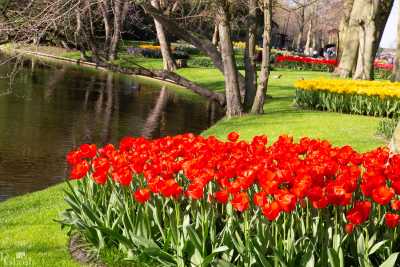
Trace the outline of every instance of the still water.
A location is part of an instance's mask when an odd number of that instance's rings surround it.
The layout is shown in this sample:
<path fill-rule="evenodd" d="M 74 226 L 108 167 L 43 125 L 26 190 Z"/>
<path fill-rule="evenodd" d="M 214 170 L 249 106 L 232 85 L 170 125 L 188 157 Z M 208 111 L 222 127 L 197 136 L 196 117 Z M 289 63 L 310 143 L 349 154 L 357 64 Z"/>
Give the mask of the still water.
<path fill-rule="evenodd" d="M 171 89 L 123 75 L 82 68 L 72 65 L 62 65 L 45 62 L 35 59 L 13 62 L 0 66 L 0 201 L 18 195 L 43 189 L 64 180 L 68 172 L 65 157 L 67 152 L 83 143 L 89 142 L 101 145 L 109 142 L 116 144 L 124 136 L 143 136 L 151 138 L 188 132 L 199 133 L 210 126 L 221 117 L 222 112 L 215 103 L 209 102 L 196 96 Z M 19 65 L 17 69 L 15 63 Z"/>

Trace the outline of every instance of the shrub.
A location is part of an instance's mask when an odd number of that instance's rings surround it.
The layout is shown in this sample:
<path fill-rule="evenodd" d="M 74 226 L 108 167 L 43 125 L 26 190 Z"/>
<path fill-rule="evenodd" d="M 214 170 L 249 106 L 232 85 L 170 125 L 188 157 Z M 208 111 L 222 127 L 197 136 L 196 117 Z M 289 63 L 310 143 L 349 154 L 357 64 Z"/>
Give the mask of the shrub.
<path fill-rule="evenodd" d="M 400 202 L 400 155 L 390 156 L 387 148 L 379 148 L 367 153 L 358 153 L 348 146 L 334 147 L 326 141 L 303 138 L 297 144 L 289 136 L 282 136 L 273 144 L 267 147 L 267 136 L 256 136 L 251 142 L 239 141 L 237 132 L 228 135 L 229 141 L 224 142 L 212 137 L 207 138 L 190 134 L 151 140 L 127 137 L 120 142 L 119 149 L 110 144 L 98 149 L 93 145 L 84 145 L 67 155 L 67 159 L 72 168 L 66 198 L 69 208 L 63 214 L 62 224 L 79 233 L 97 250 L 107 248 L 120 250 L 128 258 L 150 258 L 165 266 L 376 266 L 382 263 L 387 267 L 395 266 L 399 247 L 398 233 Z"/>
<path fill-rule="evenodd" d="M 135 56 L 142 56 L 148 58 L 162 58 L 162 54 L 161 51 L 160 46 L 150 45 L 141 45 L 138 47 L 133 47 L 127 48 L 127 52 Z M 190 57 L 189 56 L 186 52 L 177 50 L 172 50 L 172 54 L 175 59 L 187 59 Z"/>
<path fill-rule="evenodd" d="M 375 116 L 388 117 L 398 116 L 400 113 L 400 104 L 399 100 L 400 94 L 400 83 L 394 83 L 378 81 L 360 81 L 346 80 L 320 79 L 318 80 L 304 80 L 295 82 L 296 92 L 295 101 L 298 106 L 320 110 L 324 110 L 336 112 Z"/>
<path fill-rule="evenodd" d="M 189 45 L 181 44 L 177 44 L 173 47 L 175 47 L 175 51 L 181 51 L 189 55 L 197 55 L 201 54 L 199 49 L 196 48 L 196 47 Z"/>

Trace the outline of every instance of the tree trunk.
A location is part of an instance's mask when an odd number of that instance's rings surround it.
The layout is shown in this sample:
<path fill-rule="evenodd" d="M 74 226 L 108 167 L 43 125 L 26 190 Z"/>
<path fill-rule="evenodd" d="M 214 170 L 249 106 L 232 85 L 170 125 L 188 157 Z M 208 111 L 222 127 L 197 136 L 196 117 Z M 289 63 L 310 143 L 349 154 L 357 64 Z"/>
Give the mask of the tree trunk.
<path fill-rule="evenodd" d="M 105 34 L 104 51 L 109 51 L 110 47 L 110 42 L 111 28 L 109 15 L 110 9 L 109 0 L 101 0 L 99 1 L 99 5 L 103 18 L 103 19 Z"/>
<path fill-rule="evenodd" d="M 226 99 L 224 95 L 220 93 L 218 93 L 211 91 L 206 88 L 202 87 L 187 79 L 173 72 L 164 71 L 150 70 L 143 68 L 125 68 L 117 66 L 112 64 L 106 63 L 100 63 L 99 65 L 112 71 L 123 73 L 123 74 L 144 76 L 161 80 L 172 82 L 185 88 L 201 96 L 217 102 L 222 106 L 226 106 Z"/>
<path fill-rule="evenodd" d="M 212 42 L 214 46 L 218 47 L 219 39 L 219 32 L 218 28 L 219 28 L 218 24 L 216 23 L 214 27 L 214 31 L 212 39 Z"/>
<path fill-rule="evenodd" d="M 191 44 L 197 48 L 202 52 L 208 56 L 212 60 L 215 67 L 223 73 L 224 73 L 224 65 L 222 61 L 222 57 L 220 52 L 216 46 L 206 37 L 202 35 L 189 30 L 181 26 L 181 25 L 170 19 L 165 15 L 161 13 L 150 4 L 147 2 L 141 3 L 141 5 L 147 13 L 157 19 L 163 26 L 165 30 L 177 37 Z M 245 95 L 245 80 L 243 76 L 239 72 L 237 73 L 240 89 L 241 95 Z"/>
<path fill-rule="evenodd" d="M 347 78 L 351 77 L 354 68 L 355 68 L 358 56 L 359 44 L 359 26 L 357 20 L 359 10 L 356 2 L 359 0 L 348 1 L 347 5 L 351 5 L 351 11 L 349 17 L 349 22 L 342 35 L 343 37 L 341 48 L 342 48 L 342 54 L 340 58 L 340 63 L 337 69 L 339 76 L 343 78 Z"/>
<path fill-rule="evenodd" d="M 172 56 L 172 54 L 170 46 L 165 33 L 164 28 L 160 22 L 155 18 L 154 17 L 155 28 L 156 26 L 157 37 L 159 41 L 160 45 L 161 52 L 163 60 L 163 64 L 164 70 L 170 71 L 174 71 L 178 68 Z M 151 3 L 155 9 L 161 10 L 159 0 L 151 0 Z"/>
<path fill-rule="evenodd" d="M 310 18 L 309 29 L 307 34 L 307 38 L 304 50 L 304 54 L 307 55 L 311 56 L 312 55 L 312 51 L 310 54 L 312 38 L 313 24 L 312 18 Z"/>
<path fill-rule="evenodd" d="M 359 3 L 360 8 L 362 7 L 364 12 L 359 23 L 359 32 L 360 36 L 359 41 L 360 49 L 359 58 L 357 64 L 356 72 L 353 79 L 374 80 L 374 62 L 379 45 L 389 16 L 393 6 L 393 0 L 371 0 L 369 1 L 363 1 L 362 5 Z"/>
<path fill-rule="evenodd" d="M 92 26 L 92 23 L 90 13 L 91 5 L 90 0 L 82 0 L 82 4 L 83 4 L 81 16 L 82 22 L 82 27 L 85 25 L 89 24 L 89 29 L 88 31 L 86 26 L 84 32 L 85 40 L 92 53 L 92 61 L 96 63 L 96 64 L 100 62 L 100 58 L 98 50 L 96 43 L 95 37 L 93 34 L 91 24 Z"/>
<path fill-rule="evenodd" d="M 224 70 L 225 85 L 226 99 L 226 105 L 227 109 L 226 114 L 227 118 L 231 118 L 237 116 L 241 116 L 243 112 L 241 102 L 241 98 L 239 89 L 238 76 L 238 71 L 237 71 L 234 53 L 231 37 L 230 20 L 228 12 L 228 8 L 225 3 L 218 3 L 217 9 L 217 16 L 219 27 L 220 46 L 221 50 L 222 59 Z"/>
<path fill-rule="evenodd" d="M 393 0 L 354 0 L 350 17 L 348 29 L 345 33 L 345 39 L 343 42 L 343 52 L 338 70 L 339 75 L 344 78 L 350 77 L 353 69 L 356 67 L 355 74 L 352 76 L 357 79 L 373 79 L 373 62 L 388 18 L 393 5 Z"/>
<path fill-rule="evenodd" d="M 393 72 L 392 79 L 393 82 L 400 82 L 400 1 L 398 1 L 398 15 L 397 36 L 396 55 Z M 399 127 L 400 129 L 400 126 Z"/>
<path fill-rule="evenodd" d="M 272 19 L 272 0 L 263 0 L 262 11 L 263 9 L 264 17 L 263 44 L 262 57 L 262 63 L 260 77 L 260 81 L 257 90 L 253 105 L 251 111 L 252 114 L 261 114 L 264 112 L 263 108 L 265 101 L 268 84 L 269 79 L 270 65 L 270 49 L 271 41 Z"/>
<path fill-rule="evenodd" d="M 248 110 L 250 109 L 254 100 L 256 94 L 257 82 L 256 64 L 255 60 L 256 56 L 257 28 L 257 20 L 256 16 L 257 8 L 257 0 L 249 0 L 248 30 L 247 35 L 246 45 L 244 58 L 245 68 L 245 78 L 246 90 L 244 102 L 245 109 Z"/>
<path fill-rule="evenodd" d="M 83 28 L 81 14 L 82 10 L 81 7 L 81 3 L 79 0 L 78 5 L 76 11 L 76 30 L 74 34 L 75 43 L 80 52 L 80 59 L 82 60 L 86 60 L 86 55 L 84 45 L 85 47 L 84 42 L 82 38 L 83 34 Z"/>
<path fill-rule="evenodd" d="M 114 30 L 112 38 L 111 37 L 110 48 L 108 58 L 111 61 L 115 60 L 117 55 L 117 50 L 119 41 L 121 37 L 121 29 L 127 13 L 129 6 L 129 1 L 125 0 L 121 0 L 117 1 L 114 1 Z"/>
<path fill-rule="evenodd" d="M 299 52 L 302 48 L 302 40 L 304 32 L 305 13 L 305 8 L 302 6 L 301 8 L 300 6 L 299 17 L 299 34 L 298 32 L 296 47 Z"/>
<path fill-rule="evenodd" d="M 342 45 L 344 42 L 346 38 L 346 34 L 348 30 L 350 20 L 350 16 L 354 2 L 354 0 L 346 0 L 344 3 L 343 10 L 343 14 L 344 14 L 340 23 L 339 30 L 339 34 L 337 42 L 337 58 L 339 62 L 340 60 L 343 52 Z"/>

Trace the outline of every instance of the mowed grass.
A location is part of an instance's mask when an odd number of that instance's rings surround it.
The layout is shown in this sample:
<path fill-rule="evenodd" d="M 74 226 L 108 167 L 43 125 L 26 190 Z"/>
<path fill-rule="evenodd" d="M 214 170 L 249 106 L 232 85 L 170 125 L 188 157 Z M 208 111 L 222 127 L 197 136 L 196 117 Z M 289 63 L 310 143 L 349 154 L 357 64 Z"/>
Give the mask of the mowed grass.
<path fill-rule="evenodd" d="M 265 106 L 265 114 L 260 116 L 246 115 L 242 117 L 229 120 L 223 120 L 204 132 L 204 135 L 214 135 L 220 137 L 224 137 L 231 131 L 235 131 L 239 132 L 242 138 L 249 141 L 254 135 L 266 134 L 273 141 L 283 134 L 291 135 L 296 139 L 306 136 L 330 141 L 333 145 L 337 146 L 350 145 L 358 151 L 362 152 L 374 149 L 379 146 L 385 145 L 385 141 L 376 135 L 376 132 L 380 118 L 369 117 L 327 112 L 304 110 L 296 108 L 293 101 L 295 90 L 292 84 L 299 79 L 308 79 L 322 77 L 330 74 L 315 72 L 297 72 L 285 70 L 277 70 L 272 72 L 268 94 L 272 96 L 272 99 L 267 99 Z M 277 77 L 281 74 L 281 78 Z"/>
<path fill-rule="evenodd" d="M 203 135 L 214 135 L 223 139 L 230 131 L 236 131 L 240 133 L 242 139 L 250 140 L 254 135 L 267 134 L 272 141 L 282 134 L 288 134 L 298 138 L 305 136 L 316 138 L 327 139 L 335 145 L 350 145 L 360 151 L 370 150 L 378 146 L 384 145 L 384 141 L 375 135 L 379 119 L 371 117 L 347 115 L 335 113 L 299 110 L 293 106 L 293 99 L 295 91 L 293 84 L 295 80 L 329 75 L 325 73 L 311 72 L 298 72 L 283 70 L 276 70 L 271 73 L 271 79 L 268 94 L 272 96 L 265 105 L 265 115 L 257 116 L 248 115 L 227 121 L 223 119 L 214 126 L 204 132 Z M 0 266 L 79 266 L 71 258 L 67 250 L 67 235 L 54 220 L 59 218 L 59 213 L 66 208 L 63 198 L 62 188 L 66 185 L 62 184 L 42 191 L 19 197 L 0 203 Z M 178 71 L 183 76 L 212 90 L 223 91 L 224 87 L 223 77 L 221 73 L 215 69 L 201 68 L 186 68 Z M 160 60 L 148 62 L 149 65 L 160 66 Z"/>
<path fill-rule="evenodd" d="M 11 199 L 0 204 L 0 266 L 61 266 L 65 267 L 80 266 L 72 260 L 67 249 L 67 237 L 66 232 L 61 230 L 60 225 L 54 220 L 59 218 L 59 212 L 65 209 L 66 205 L 63 199 L 63 190 L 65 183 L 42 191 Z"/>

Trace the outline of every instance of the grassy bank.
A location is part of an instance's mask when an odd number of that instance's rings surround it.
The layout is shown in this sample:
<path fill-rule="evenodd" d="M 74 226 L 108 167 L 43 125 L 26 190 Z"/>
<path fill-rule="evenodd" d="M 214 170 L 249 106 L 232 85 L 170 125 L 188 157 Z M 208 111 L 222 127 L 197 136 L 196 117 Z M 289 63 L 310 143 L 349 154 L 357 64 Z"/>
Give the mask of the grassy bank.
<path fill-rule="evenodd" d="M 66 232 L 60 230 L 60 226 L 52 220 L 57 218 L 60 211 L 66 208 L 63 199 L 63 193 L 64 183 L 57 186 L 38 192 L 19 197 L 14 198 L 0 204 L 0 266 L 80 266 L 71 259 L 67 250 L 67 243 Z"/>
<path fill-rule="evenodd" d="M 204 132 L 204 135 L 215 135 L 220 138 L 224 138 L 229 131 L 238 131 L 244 139 L 250 139 L 253 135 L 266 134 L 272 139 L 276 139 L 280 134 L 289 134 L 297 138 L 304 136 L 327 139 L 336 145 L 351 145 L 360 151 L 365 151 L 384 144 L 383 140 L 374 136 L 380 119 L 370 117 L 346 115 L 334 113 L 299 110 L 293 107 L 293 98 L 295 90 L 292 85 L 295 80 L 302 78 L 314 78 L 327 73 L 305 72 L 297 72 L 281 70 L 276 70 L 271 75 L 271 80 L 268 94 L 274 98 L 268 100 L 265 107 L 266 114 L 261 116 L 245 116 L 227 121 L 223 120 Z M 65 185 L 59 185 L 49 189 L 13 199 L 0 203 L 0 266 L 77 266 L 70 257 L 66 248 L 67 242 L 66 233 L 60 230 L 60 226 L 54 221 L 65 207 L 62 190 Z M 193 81 L 213 90 L 222 91 L 224 87 L 223 76 L 216 69 L 200 68 L 187 68 L 179 70 L 180 74 Z M 149 61 L 142 61 L 141 65 L 157 67 L 161 65 L 161 60 L 153 60 Z"/>

